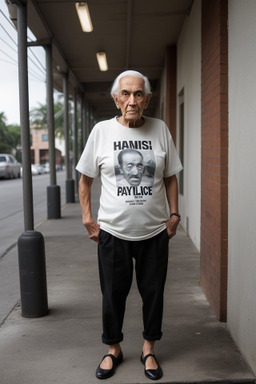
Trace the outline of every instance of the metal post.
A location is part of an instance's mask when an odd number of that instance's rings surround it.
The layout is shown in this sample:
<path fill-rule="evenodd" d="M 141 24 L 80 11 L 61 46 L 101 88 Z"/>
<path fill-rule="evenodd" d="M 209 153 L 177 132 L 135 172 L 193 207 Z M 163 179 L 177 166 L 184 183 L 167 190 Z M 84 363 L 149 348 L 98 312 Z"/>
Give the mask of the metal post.
<path fill-rule="evenodd" d="M 76 167 L 76 165 L 78 161 L 78 110 L 77 95 L 77 91 L 78 90 L 74 89 L 74 151 L 73 149 L 74 155 L 74 163 Z M 78 173 L 75 169 L 75 192 L 78 193 Z"/>
<path fill-rule="evenodd" d="M 45 45 L 46 59 L 46 69 L 47 101 L 47 115 L 48 135 L 49 149 L 50 171 L 50 186 L 47 187 L 47 207 L 48 219 L 57 219 L 61 217 L 60 191 L 60 187 L 56 183 L 56 167 L 55 144 L 54 114 L 53 86 L 52 63 L 52 45 Z"/>
<path fill-rule="evenodd" d="M 46 58 L 46 79 L 47 93 L 46 91 L 47 97 L 47 117 L 48 135 L 49 147 L 50 169 L 50 185 L 56 185 L 56 166 L 55 145 L 54 122 L 54 112 L 53 89 L 52 66 L 52 46 L 50 45 L 45 46 Z"/>
<path fill-rule="evenodd" d="M 85 111 L 85 128 L 84 143 L 83 143 L 85 147 L 86 142 L 88 138 L 89 126 L 89 106 L 87 101 L 86 100 Z"/>
<path fill-rule="evenodd" d="M 64 73 L 63 78 L 63 84 L 64 104 L 64 126 L 65 146 L 65 163 L 66 175 L 66 179 L 70 179 L 70 171 L 69 152 L 69 113 L 68 94 L 68 75 Z"/>
<path fill-rule="evenodd" d="M 41 233 L 34 231 L 33 202 L 30 147 L 29 107 L 28 84 L 27 47 L 27 8 L 25 3 L 18 3 L 17 8 L 18 42 L 19 91 L 20 97 L 20 117 L 22 150 L 23 180 L 23 195 L 24 217 L 25 232 L 21 234 L 18 240 L 18 251 L 22 316 L 27 317 L 37 317 L 46 315 L 48 312 L 48 306 L 46 280 L 45 253 L 44 248 L 44 240 Z"/>
<path fill-rule="evenodd" d="M 23 179 L 23 197 L 24 219 L 24 223 L 25 231 L 34 229 L 33 197 L 32 184 L 31 164 L 30 143 L 29 109 L 28 73 L 27 50 L 27 6 L 23 4 L 17 7 L 18 44 L 18 59 L 19 81 L 20 118 L 21 133 L 22 155 Z"/>
<path fill-rule="evenodd" d="M 64 73 L 63 78 L 63 82 L 64 104 L 64 123 L 65 145 L 65 156 L 66 178 L 66 203 L 75 202 L 74 185 L 74 181 L 71 177 L 70 165 L 69 150 L 69 114 L 68 93 L 68 75 Z"/>
<path fill-rule="evenodd" d="M 94 125 L 94 115 L 92 106 L 91 105 L 89 106 L 90 110 L 90 121 L 89 130 L 89 134 L 92 130 Z"/>
<path fill-rule="evenodd" d="M 85 129 L 85 112 L 84 99 L 84 95 L 82 92 L 81 97 L 81 129 L 80 146 L 80 155 L 83 150 L 84 143 Z"/>
<path fill-rule="evenodd" d="M 90 105 L 87 101 L 87 112 L 86 117 L 87 115 L 86 124 L 86 141 L 88 138 L 90 133 L 91 125 L 91 116 Z"/>

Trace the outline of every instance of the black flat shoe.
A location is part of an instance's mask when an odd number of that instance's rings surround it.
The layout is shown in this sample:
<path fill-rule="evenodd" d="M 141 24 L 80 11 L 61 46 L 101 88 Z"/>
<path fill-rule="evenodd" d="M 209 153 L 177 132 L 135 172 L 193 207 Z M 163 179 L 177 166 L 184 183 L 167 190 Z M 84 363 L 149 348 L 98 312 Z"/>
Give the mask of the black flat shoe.
<path fill-rule="evenodd" d="M 102 359 L 100 363 L 97 368 L 96 373 L 96 377 L 99 379 L 106 379 L 114 375 L 116 368 L 123 360 L 123 355 L 121 350 L 117 358 L 114 355 L 110 354 L 105 355 Z M 101 362 L 108 356 L 112 359 L 113 365 L 111 369 L 102 369 L 100 366 Z"/>
<path fill-rule="evenodd" d="M 163 376 L 163 372 L 155 356 L 156 355 L 151 354 L 147 354 L 143 359 L 143 355 L 141 355 L 140 359 L 144 367 L 146 366 L 146 362 L 147 358 L 151 356 L 152 357 L 154 358 L 158 366 L 158 368 L 154 370 L 153 369 L 149 369 L 147 370 L 145 367 L 144 371 L 146 377 L 152 380 L 158 380 Z"/>

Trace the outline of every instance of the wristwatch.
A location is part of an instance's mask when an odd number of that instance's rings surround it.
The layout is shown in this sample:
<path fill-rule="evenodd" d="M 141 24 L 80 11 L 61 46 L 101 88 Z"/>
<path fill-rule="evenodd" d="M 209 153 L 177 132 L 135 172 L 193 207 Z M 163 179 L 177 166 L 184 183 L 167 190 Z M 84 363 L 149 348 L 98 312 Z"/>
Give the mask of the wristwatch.
<path fill-rule="evenodd" d="M 180 219 L 178 220 L 181 220 L 181 215 L 177 213 L 171 213 L 170 215 L 170 219 L 172 216 L 176 216 Z"/>

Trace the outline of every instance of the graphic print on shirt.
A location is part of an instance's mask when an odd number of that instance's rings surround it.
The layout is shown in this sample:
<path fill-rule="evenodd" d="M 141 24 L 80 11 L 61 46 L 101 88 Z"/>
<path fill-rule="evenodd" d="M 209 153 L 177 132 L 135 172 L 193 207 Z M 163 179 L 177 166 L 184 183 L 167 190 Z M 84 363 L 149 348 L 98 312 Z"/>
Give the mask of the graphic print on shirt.
<path fill-rule="evenodd" d="M 130 205 L 142 205 L 146 202 L 148 197 L 152 195 L 153 191 L 154 178 L 156 163 L 151 141 L 144 140 L 142 141 L 115 141 L 113 144 L 115 173 L 117 189 L 117 196 L 125 196 L 126 198 L 125 202 Z"/>

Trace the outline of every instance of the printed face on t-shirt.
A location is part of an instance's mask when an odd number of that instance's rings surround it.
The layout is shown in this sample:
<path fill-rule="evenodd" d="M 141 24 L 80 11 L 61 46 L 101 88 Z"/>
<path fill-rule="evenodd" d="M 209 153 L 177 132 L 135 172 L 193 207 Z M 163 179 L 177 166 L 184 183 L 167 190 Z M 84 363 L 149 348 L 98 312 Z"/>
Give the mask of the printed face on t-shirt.
<path fill-rule="evenodd" d="M 128 182 L 130 185 L 134 186 L 138 186 L 141 182 L 145 167 L 144 167 L 142 155 L 136 151 L 129 151 L 128 149 L 127 153 L 123 153 L 122 156 L 120 166 L 120 172 Z"/>

